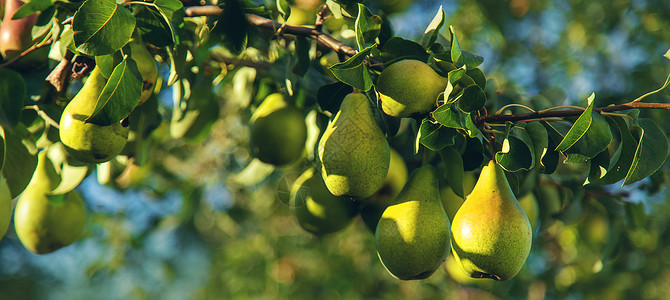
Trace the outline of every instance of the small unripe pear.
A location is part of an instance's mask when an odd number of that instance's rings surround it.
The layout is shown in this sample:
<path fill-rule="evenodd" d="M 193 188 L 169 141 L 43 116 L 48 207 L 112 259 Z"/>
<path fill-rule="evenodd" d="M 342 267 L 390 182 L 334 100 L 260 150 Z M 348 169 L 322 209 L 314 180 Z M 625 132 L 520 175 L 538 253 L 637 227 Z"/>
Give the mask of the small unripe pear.
<path fill-rule="evenodd" d="M 132 58 L 136 63 L 143 80 L 143 85 L 140 99 L 137 105 L 140 105 L 147 101 L 154 92 L 158 76 L 158 71 L 156 61 L 144 45 L 140 32 L 135 31 L 129 44 Z"/>
<path fill-rule="evenodd" d="M 474 188 L 454 217 L 452 228 L 452 251 L 456 260 L 464 271 L 472 277 L 477 278 L 489 278 L 497 280 L 507 280 L 515 276 L 523 266 L 529 254 L 532 241 L 532 230 L 528 217 L 512 192 L 503 170 L 493 159 L 484 167 Z"/>
<path fill-rule="evenodd" d="M 300 158 L 304 151 L 307 134 L 307 130 L 303 114 L 296 108 L 287 103 L 283 95 L 278 93 L 267 96 L 251 117 L 251 138 L 250 142 L 253 155 L 264 162 L 276 165 L 285 165 L 293 162 Z"/>
<path fill-rule="evenodd" d="M 425 279 L 432 275 L 448 255 L 449 250 L 450 224 L 440 200 L 437 175 L 435 169 L 429 165 L 425 165 L 412 172 L 406 184 L 393 202 L 384 212 L 376 228 L 375 241 L 378 255 L 383 264 L 392 275 L 403 280 Z"/>
<path fill-rule="evenodd" d="M 359 93 L 353 93 L 346 96 L 343 100 L 339 111 L 329 123 L 319 142 L 318 149 L 318 154 L 322 164 L 322 176 L 329 191 L 334 195 L 361 198 L 367 198 L 377 191 L 381 186 L 388 172 L 390 161 L 390 148 L 383 133 L 375 121 L 373 113 L 366 96 Z"/>
<path fill-rule="evenodd" d="M 376 87 L 380 95 L 383 111 L 390 116 L 399 117 L 407 117 L 414 114 L 429 112 L 435 106 L 437 98 L 445 89 L 447 84 L 447 78 L 441 76 L 425 63 L 417 60 L 402 60 L 387 67 L 382 71 L 377 81 Z"/>

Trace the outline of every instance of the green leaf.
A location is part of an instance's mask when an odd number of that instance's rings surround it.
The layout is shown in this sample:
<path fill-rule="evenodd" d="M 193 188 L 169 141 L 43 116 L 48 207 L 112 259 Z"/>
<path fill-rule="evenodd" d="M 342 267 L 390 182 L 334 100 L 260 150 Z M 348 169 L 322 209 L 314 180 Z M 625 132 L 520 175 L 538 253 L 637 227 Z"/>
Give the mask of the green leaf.
<path fill-rule="evenodd" d="M 544 167 L 540 162 L 540 161 L 544 154 L 548 151 L 549 141 L 548 134 L 544 126 L 538 122 L 527 122 L 524 127 L 531 141 L 533 153 L 534 167 L 538 167 L 540 171 L 543 171 Z"/>
<path fill-rule="evenodd" d="M 139 101 L 142 88 L 142 79 L 136 64 L 131 58 L 127 57 L 121 62 L 114 69 L 97 101 L 96 107 L 92 115 L 85 121 L 102 126 L 108 126 L 119 122 L 130 114 Z"/>
<path fill-rule="evenodd" d="M 534 157 L 532 141 L 525 130 L 512 125 L 508 131 L 505 140 L 503 141 L 501 150 L 495 154 L 495 158 L 502 168 L 509 172 L 516 172 L 522 170 L 529 170 L 533 167 Z"/>
<path fill-rule="evenodd" d="M 482 90 L 486 90 L 486 77 L 482 70 L 478 68 L 474 68 L 476 69 L 468 69 L 466 73 L 466 75 L 472 79 Z"/>
<path fill-rule="evenodd" d="M 464 68 L 459 68 L 448 72 L 448 80 L 447 85 L 445 89 L 444 96 L 445 94 L 445 99 L 449 98 L 454 88 L 454 84 L 456 83 L 466 74 L 467 70 Z M 446 101 L 449 102 L 454 102 L 452 101 Z"/>
<path fill-rule="evenodd" d="M 0 68 L 0 126 L 12 128 L 19 122 L 22 109 L 25 102 L 27 92 L 26 83 L 19 73 L 7 68 Z"/>
<path fill-rule="evenodd" d="M 461 123 L 461 119 L 457 111 L 452 108 L 452 104 L 444 104 L 435 109 L 431 114 L 436 121 L 442 125 L 446 127 L 458 129 L 465 129 Z"/>
<path fill-rule="evenodd" d="M 52 190 L 49 193 L 53 195 L 64 194 L 71 191 L 79 185 L 88 174 L 89 165 L 79 162 L 76 163 L 68 161 L 69 156 L 68 156 L 65 148 L 60 142 L 59 144 L 55 144 L 49 147 L 47 155 L 51 160 L 55 167 L 57 169 L 61 179 L 59 184 Z"/>
<path fill-rule="evenodd" d="M 339 110 L 339 107 L 344 97 L 349 94 L 353 92 L 353 88 L 346 84 L 338 81 L 336 82 L 327 84 L 320 87 L 317 92 L 317 101 L 322 110 L 330 112 L 334 114 Z"/>
<path fill-rule="evenodd" d="M 584 111 L 573 124 L 571 128 L 559 144 L 556 149 L 558 151 L 564 151 L 568 149 L 574 145 L 587 131 L 592 121 L 592 112 L 595 94 L 591 94 L 588 99 L 588 106 Z"/>
<path fill-rule="evenodd" d="M 665 57 L 670 60 L 670 49 L 668 49 L 668 51 L 664 54 L 664 58 Z"/>
<path fill-rule="evenodd" d="M 608 123 L 599 113 L 592 112 L 592 120 L 587 132 L 571 147 L 564 152 L 567 156 L 566 162 L 571 163 L 582 163 L 594 157 L 607 148 L 612 140 L 612 133 Z"/>
<path fill-rule="evenodd" d="M 297 36 L 295 42 L 295 54 L 297 57 L 296 63 L 292 69 L 293 73 L 299 76 L 303 76 L 308 71 L 310 63 L 310 58 L 309 54 L 311 46 L 310 40 L 305 37 Z"/>
<path fill-rule="evenodd" d="M 463 182 L 464 172 L 463 161 L 461 156 L 458 151 L 451 147 L 444 147 L 439 153 L 445 166 L 445 169 L 448 170 L 445 174 L 448 182 L 453 192 L 461 198 L 465 198 L 463 187 Z"/>
<path fill-rule="evenodd" d="M 659 89 L 649 92 L 637 98 L 635 101 L 640 101 L 649 96 L 659 93 L 665 89 L 669 86 L 670 86 L 670 76 L 669 74 L 664 83 Z"/>
<path fill-rule="evenodd" d="M 461 115 L 463 116 L 462 123 L 465 127 L 469 137 L 474 138 L 478 136 L 480 132 L 479 129 L 474 122 L 471 114 L 467 114 L 465 115 Z"/>
<path fill-rule="evenodd" d="M 665 161 L 668 154 L 668 141 L 662 129 L 654 122 L 650 119 L 644 118 L 638 118 L 636 126 L 641 132 L 639 141 L 631 167 L 624 180 L 623 185 L 634 183 L 651 175 L 659 169 Z"/>
<path fill-rule="evenodd" d="M 223 12 L 219 16 L 218 20 L 212 31 L 213 32 L 221 35 L 223 43 L 227 49 L 236 54 L 242 53 L 246 45 L 248 32 L 249 32 L 250 28 L 244 9 L 244 5 L 237 0 L 229 0 L 224 1 Z"/>
<path fill-rule="evenodd" d="M 114 53 L 106 55 L 98 56 L 95 57 L 96 66 L 98 67 L 101 73 L 105 78 L 109 78 L 117 65 L 123 61 L 123 57 L 120 50 Z"/>
<path fill-rule="evenodd" d="M 32 177 L 34 171 L 37 165 L 37 154 L 29 150 L 29 148 L 34 148 L 34 145 L 27 145 L 23 143 L 30 143 L 30 141 L 5 128 L 0 133 L 6 144 L 5 161 L 2 171 L 10 190 L 12 198 L 16 197 L 25 189 Z"/>
<path fill-rule="evenodd" d="M 590 161 L 590 168 L 589 173 L 583 185 L 587 185 L 599 181 L 600 177 L 602 177 L 602 173 L 609 168 L 610 160 L 610 156 L 609 151 L 606 149 L 599 153 L 594 157 Z"/>
<path fill-rule="evenodd" d="M 604 172 L 601 171 L 601 177 L 599 182 L 605 184 L 612 184 L 625 178 L 632 165 L 638 143 L 637 142 L 631 133 L 625 118 L 617 116 L 610 116 L 620 133 L 620 144 L 616 151 L 612 156 L 609 169 Z"/>
<path fill-rule="evenodd" d="M 7 151 L 7 147 L 6 142 L 4 136 L 4 129 L 1 125 L 0 128 L 0 173 L 3 170 L 5 162 Z"/>
<path fill-rule="evenodd" d="M 439 34 L 439 31 L 445 22 L 445 13 L 441 5 L 438 10 L 438 11 L 424 32 L 421 42 L 424 49 L 429 49 L 432 44 L 436 41 Z"/>
<path fill-rule="evenodd" d="M 13 15 L 12 19 L 21 19 L 26 17 L 34 13 L 40 12 L 44 10 L 53 4 L 53 0 L 30 0 L 30 1 L 22 5 Z"/>
<path fill-rule="evenodd" d="M 369 9 L 365 6 L 359 2 L 358 7 L 358 15 L 355 21 L 355 25 L 356 39 L 359 50 L 363 50 L 371 45 L 375 44 L 375 41 L 379 34 L 381 30 L 382 19 L 378 16 L 371 13 Z"/>
<path fill-rule="evenodd" d="M 458 67 L 465 66 L 469 69 L 473 69 L 478 67 L 483 62 L 483 58 L 469 52 L 461 50 L 460 46 L 457 39 L 453 26 L 450 26 L 449 28 L 451 36 L 451 48 L 450 53 L 452 62 Z"/>
<path fill-rule="evenodd" d="M 143 38 L 143 40 L 159 47 L 173 45 L 179 41 L 179 31 L 183 22 L 184 14 L 183 5 L 181 1 L 177 0 L 155 0 L 154 3 L 142 2 L 143 7 L 139 9 L 135 16 L 137 20 L 137 26 Z"/>
<path fill-rule="evenodd" d="M 467 138 L 465 148 L 462 154 L 463 167 L 465 171 L 471 171 L 475 170 L 480 167 L 484 159 L 484 148 L 481 140 L 477 138 Z"/>
<path fill-rule="evenodd" d="M 438 123 L 431 121 L 424 117 L 420 126 L 417 136 L 417 144 L 416 150 L 418 150 L 418 143 L 422 144 L 429 149 L 433 151 L 438 151 L 444 148 L 444 147 L 454 145 L 454 139 L 456 135 L 458 135 L 457 131 L 453 129 L 444 127 Z"/>
<path fill-rule="evenodd" d="M 119 5 L 113 0 L 86 0 L 79 8 L 75 14 L 72 22 L 72 26 L 74 31 L 74 41 L 78 51 L 87 55 L 96 56 L 110 54 L 115 52 L 124 46 L 129 40 L 135 27 L 135 18 L 128 9 Z"/>
<path fill-rule="evenodd" d="M 287 0 L 276 0 L 276 6 L 278 11 L 284 20 L 288 20 L 289 17 L 291 13 L 291 9 L 290 5 Z"/>
<path fill-rule="evenodd" d="M 372 87 L 373 83 L 368 68 L 365 64 L 367 56 L 377 46 L 373 45 L 361 51 L 344 62 L 333 65 L 329 69 L 337 79 L 355 88 L 363 91 L 367 91 Z"/>
<path fill-rule="evenodd" d="M 412 59 L 424 62 L 428 61 L 429 55 L 421 45 L 413 41 L 404 39 L 400 37 L 391 37 L 384 45 L 381 50 L 381 60 L 387 65 L 399 60 Z"/>
<path fill-rule="evenodd" d="M 459 98 L 458 102 L 458 106 L 462 111 L 467 112 L 472 112 L 477 111 L 483 108 L 486 101 L 486 96 L 483 90 L 479 86 L 475 85 L 470 85 L 464 89 L 463 94 Z"/>

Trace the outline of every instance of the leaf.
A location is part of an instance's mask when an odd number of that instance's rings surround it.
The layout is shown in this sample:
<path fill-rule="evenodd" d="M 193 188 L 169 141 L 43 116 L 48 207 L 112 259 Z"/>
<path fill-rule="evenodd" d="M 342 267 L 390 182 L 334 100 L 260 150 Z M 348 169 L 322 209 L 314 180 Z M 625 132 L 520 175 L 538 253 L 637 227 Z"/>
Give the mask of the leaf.
<path fill-rule="evenodd" d="M 453 192 L 461 198 L 465 198 L 463 188 L 463 180 L 464 174 L 463 161 L 459 152 L 452 147 L 444 147 L 439 153 L 441 157 L 447 171 L 445 174 L 448 182 Z"/>
<path fill-rule="evenodd" d="M 359 2 L 358 7 L 358 15 L 355 21 L 356 40 L 359 50 L 363 50 L 371 45 L 373 45 L 381 30 L 382 19 L 378 16 L 371 13 L 369 9 L 365 6 Z"/>
<path fill-rule="evenodd" d="M 143 8 L 139 9 L 135 16 L 137 20 L 137 26 L 144 41 L 148 42 L 158 47 L 162 47 L 176 44 L 179 40 L 179 32 L 184 16 L 183 3 L 178 0 L 155 0 L 154 3 L 142 2 Z"/>
<path fill-rule="evenodd" d="M 331 112 L 333 114 L 338 112 L 341 103 L 345 96 L 353 92 L 353 88 L 350 86 L 341 82 L 337 81 L 337 82 L 327 84 L 320 87 L 317 92 L 317 101 L 322 110 Z"/>
<path fill-rule="evenodd" d="M 471 112 L 477 111 L 483 108 L 486 101 L 486 96 L 483 90 L 479 86 L 475 85 L 472 85 L 465 88 L 463 92 L 458 101 L 458 106 L 462 111 L 470 113 Z"/>
<path fill-rule="evenodd" d="M 641 131 L 639 141 L 631 167 L 624 180 L 623 185 L 634 183 L 651 175 L 661 167 L 665 161 L 668 154 L 668 141 L 662 129 L 650 119 L 644 118 L 637 118 L 637 126 Z"/>
<path fill-rule="evenodd" d="M 366 56 L 377 46 L 373 45 L 361 51 L 344 62 L 333 65 L 329 69 L 337 79 L 355 88 L 363 91 L 367 91 L 372 87 L 373 83 L 368 68 L 365 64 Z"/>
<path fill-rule="evenodd" d="M 449 29 L 451 36 L 451 48 L 450 52 L 451 56 L 451 61 L 458 67 L 465 66 L 469 69 L 473 69 L 478 67 L 483 62 L 483 58 L 469 52 L 461 50 L 460 46 L 457 39 L 453 26 L 450 26 Z"/>
<path fill-rule="evenodd" d="M 17 125 L 20 119 L 22 109 L 25 102 L 27 92 L 26 83 L 19 73 L 7 68 L 0 68 L 0 126 L 12 128 Z"/>
<path fill-rule="evenodd" d="M 605 184 L 612 184 L 625 178 L 632 165 L 638 143 L 632 135 L 628 125 L 624 117 L 612 116 L 610 117 L 620 132 L 620 144 L 616 151 L 612 156 L 609 169 L 606 170 L 598 182 Z"/>
<path fill-rule="evenodd" d="M 474 68 L 476 69 L 468 69 L 466 73 L 466 75 L 472 79 L 482 90 L 486 90 L 486 77 L 482 70 L 478 68 Z"/>
<path fill-rule="evenodd" d="M 309 52 L 311 47 L 311 42 L 307 38 L 298 36 L 295 41 L 295 54 L 297 57 L 296 63 L 292 69 L 293 73 L 299 76 L 303 76 L 307 72 L 309 68 L 310 62 Z"/>
<path fill-rule="evenodd" d="M 668 51 L 664 54 L 664 58 L 665 57 L 670 60 L 670 49 L 668 49 Z"/>
<path fill-rule="evenodd" d="M 525 124 L 525 131 L 527 132 L 532 144 L 534 167 L 539 167 L 541 172 L 543 170 L 544 166 L 539 162 L 548 149 L 549 141 L 547 130 L 538 122 L 529 122 Z"/>
<path fill-rule="evenodd" d="M 454 137 L 459 134 L 453 129 L 447 128 L 431 121 L 424 117 L 420 126 L 417 136 L 416 150 L 418 150 L 418 143 L 422 144 L 429 149 L 433 151 L 438 151 L 444 148 L 444 147 L 454 145 Z"/>
<path fill-rule="evenodd" d="M 108 126 L 119 122 L 130 114 L 139 101 L 142 88 L 142 79 L 136 64 L 131 58 L 127 57 L 121 62 L 114 69 L 97 101 L 96 107 L 92 115 L 85 121 L 87 122 L 102 126 Z"/>
<path fill-rule="evenodd" d="M 590 167 L 589 174 L 586 179 L 583 185 L 587 185 L 596 182 L 598 182 L 603 173 L 609 166 L 610 162 L 610 158 L 609 151 L 606 149 L 599 153 L 594 157 L 590 161 Z"/>
<path fill-rule="evenodd" d="M 574 145 L 586 132 L 591 124 L 592 120 L 592 112 L 595 94 L 591 94 L 588 99 L 588 103 L 589 103 L 587 107 L 573 124 L 571 128 L 560 143 L 555 150 L 560 151 L 564 151 L 568 149 Z"/>
<path fill-rule="evenodd" d="M 659 93 L 665 89 L 669 86 L 670 86 L 670 76 L 669 74 L 664 83 L 659 89 L 649 92 L 637 98 L 635 101 L 640 101 L 649 96 L 654 94 Z"/>
<path fill-rule="evenodd" d="M 430 47 L 436 40 L 439 34 L 439 31 L 445 22 L 445 13 L 441 5 L 438 10 L 438 11 L 424 32 L 424 34 L 421 41 L 421 45 L 426 49 L 430 48 Z"/>
<path fill-rule="evenodd" d="M 425 62 L 429 59 L 429 55 L 421 45 L 413 41 L 407 40 L 400 37 L 391 37 L 384 45 L 381 50 L 381 60 L 386 64 L 390 64 L 396 61 L 408 59 L 413 59 Z"/>
<path fill-rule="evenodd" d="M 276 4 L 277 10 L 280 14 L 284 20 L 288 20 L 291 13 L 291 9 L 290 5 L 287 0 L 275 0 Z"/>
<path fill-rule="evenodd" d="M 129 40 L 135 27 L 135 18 L 128 9 L 119 5 L 113 0 L 86 0 L 79 8 L 75 14 L 72 22 L 72 26 L 74 31 L 74 41 L 78 51 L 85 54 L 93 56 L 104 55 L 114 53 L 125 45 Z"/>
<path fill-rule="evenodd" d="M 495 158 L 502 168 L 509 172 L 516 172 L 522 170 L 530 170 L 533 166 L 534 153 L 530 150 L 533 149 L 532 142 L 526 131 L 520 128 L 507 125 L 511 128 L 507 132 L 506 139 L 503 141 L 501 150 L 495 154 Z"/>
<path fill-rule="evenodd" d="M 482 143 L 480 139 L 476 138 L 467 138 L 465 148 L 462 154 L 463 167 L 465 171 L 472 171 L 480 167 L 483 161 L 484 157 L 484 148 Z"/>
<path fill-rule="evenodd" d="M 29 141 L 24 140 L 13 132 L 5 128 L 0 133 L 4 140 L 6 145 L 5 158 L 5 162 L 2 171 L 10 190 L 12 198 L 18 196 L 27 186 L 37 165 L 37 155 L 29 150 L 27 146 L 24 142 L 29 143 Z"/>
<path fill-rule="evenodd" d="M 443 104 L 433 111 L 431 114 L 436 121 L 442 125 L 446 127 L 458 129 L 465 129 L 461 123 L 461 119 L 457 111 L 452 108 L 452 104 Z"/>
<path fill-rule="evenodd" d="M 123 57 L 120 50 L 116 52 L 108 55 L 96 56 L 95 59 L 96 65 L 99 69 L 101 73 L 105 78 L 109 78 L 117 65 L 123 61 Z"/>
<path fill-rule="evenodd" d="M 236 0 L 228 0 L 224 2 L 223 11 L 220 15 L 212 31 L 213 32 L 221 35 L 224 46 L 235 54 L 240 54 L 245 47 L 247 40 L 247 36 L 250 29 L 250 26 L 246 17 L 243 4 Z"/>
<path fill-rule="evenodd" d="M 571 163 L 582 163 L 594 157 L 607 148 L 613 138 L 611 130 L 606 120 L 599 113 L 592 112 L 592 120 L 587 132 L 571 147 L 563 153 L 567 154 L 566 162 Z"/>
<path fill-rule="evenodd" d="M 12 17 L 12 19 L 21 19 L 26 17 L 34 13 L 40 12 L 44 10 L 53 4 L 53 0 L 30 0 L 29 2 L 25 3 L 16 11 Z"/>
<path fill-rule="evenodd" d="M 450 96 L 454 88 L 454 84 L 458 82 L 466 73 L 467 72 L 465 68 L 460 68 L 448 72 L 448 80 L 447 85 L 444 92 L 445 98 L 446 99 Z"/>
<path fill-rule="evenodd" d="M 78 163 L 72 163 L 68 161 L 68 156 L 65 148 L 62 143 L 51 145 L 46 151 L 48 151 L 47 155 L 51 160 L 60 175 L 60 183 L 52 190 L 48 193 L 53 195 L 64 194 L 73 190 L 79 185 L 88 174 L 89 166 L 88 164 Z"/>

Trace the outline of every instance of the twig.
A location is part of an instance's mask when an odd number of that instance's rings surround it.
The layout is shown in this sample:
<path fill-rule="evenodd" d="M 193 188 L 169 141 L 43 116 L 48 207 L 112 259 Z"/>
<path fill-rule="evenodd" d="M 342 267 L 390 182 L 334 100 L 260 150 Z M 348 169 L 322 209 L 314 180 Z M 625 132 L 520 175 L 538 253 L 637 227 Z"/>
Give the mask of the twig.
<path fill-rule="evenodd" d="M 210 56 L 212 59 L 218 62 L 222 62 L 226 64 L 230 64 L 238 66 L 246 66 L 265 71 L 270 71 L 271 67 L 269 63 L 255 62 L 255 61 L 239 59 L 234 58 L 226 57 L 222 55 L 212 53 Z"/>
<path fill-rule="evenodd" d="M 331 16 L 329 15 L 328 14 L 329 10 L 328 5 L 324 4 L 321 9 L 317 15 L 317 18 L 315 22 L 315 30 L 319 31 L 320 32 L 322 31 L 323 23 Z"/>
<path fill-rule="evenodd" d="M 38 114 L 40 116 L 44 119 L 47 124 L 54 127 L 55 128 L 59 128 L 59 126 L 58 122 L 54 121 L 50 116 L 37 105 L 29 105 L 31 106 L 26 106 L 22 109 L 30 109 L 35 110 Z"/>
<path fill-rule="evenodd" d="M 9 66 L 13 64 L 31 53 L 36 50 L 43 47 L 51 45 L 54 41 L 52 37 L 42 43 L 37 43 L 33 45 L 29 48 L 24 51 L 19 55 L 8 61 L 2 64 L 0 64 L 0 68 L 4 68 Z"/>

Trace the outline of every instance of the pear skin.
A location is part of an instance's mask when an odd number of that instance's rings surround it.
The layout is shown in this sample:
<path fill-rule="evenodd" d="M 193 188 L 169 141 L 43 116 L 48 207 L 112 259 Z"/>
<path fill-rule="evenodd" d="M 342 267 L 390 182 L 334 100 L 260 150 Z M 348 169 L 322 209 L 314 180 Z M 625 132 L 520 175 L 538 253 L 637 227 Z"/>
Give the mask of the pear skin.
<path fill-rule="evenodd" d="M 2 174 L 0 172 L 0 240 L 4 237 L 8 229 L 10 222 L 12 214 L 12 199 L 10 191 L 6 181 Z"/>
<path fill-rule="evenodd" d="M 338 197 L 331 194 L 326 187 L 318 172 L 311 168 L 303 173 L 294 183 L 290 192 L 290 202 L 292 211 L 300 226 L 306 231 L 318 236 L 321 236 L 339 231 L 346 227 L 358 213 L 357 206 L 352 200 L 346 197 Z"/>
<path fill-rule="evenodd" d="M 445 89 L 447 84 L 447 78 L 441 76 L 425 63 L 417 60 L 403 60 L 392 64 L 384 69 L 378 78 L 376 87 L 380 95 L 383 111 L 390 116 L 399 117 L 408 117 L 415 114 L 425 113 L 431 110 L 435 106 L 437 98 Z"/>
<path fill-rule="evenodd" d="M 523 266 L 529 254 L 532 241 L 532 228 L 527 216 L 511 190 L 502 168 L 493 159 L 483 168 L 479 178 L 473 190 L 456 214 L 452 223 L 452 237 L 451 246 L 454 257 L 464 271 L 473 278 L 489 278 L 497 280 L 507 280 L 515 276 Z"/>
<path fill-rule="evenodd" d="M 390 161 L 390 148 L 384 135 L 375 120 L 367 96 L 359 93 L 351 93 L 344 98 L 337 114 L 331 119 L 318 144 L 318 153 L 322 166 L 322 176 L 326 185 L 332 194 L 338 196 L 345 196 L 363 199 L 369 197 L 381 187 L 388 172 Z"/>
<path fill-rule="evenodd" d="M 138 104 L 139 105 L 143 104 L 153 94 L 158 76 L 158 71 L 156 61 L 144 45 L 140 32 L 135 31 L 129 44 L 132 58 L 136 63 L 143 80 L 142 92 Z"/>
<path fill-rule="evenodd" d="M 425 165 L 413 171 L 407 182 L 392 204 L 385 210 L 377 226 L 375 236 L 375 242 L 379 258 L 387 270 L 394 276 L 402 280 L 410 280 L 429 278 L 446 258 L 449 252 L 450 232 L 450 224 L 441 202 L 439 194 L 438 179 L 435 169 L 429 165 Z"/>
<path fill-rule="evenodd" d="M 440 190 L 441 199 L 448 216 L 452 221 L 456 213 L 463 203 L 464 203 L 465 199 L 455 194 L 452 189 L 448 183 L 447 183 L 442 186 Z M 463 179 L 463 189 L 465 197 L 466 197 L 470 194 L 474 187 L 476 182 L 476 178 L 473 172 L 465 172 Z"/>
<path fill-rule="evenodd" d="M 86 222 L 86 212 L 83 200 L 77 192 L 73 190 L 65 194 L 55 195 L 49 194 L 52 188 L 56 187 L 60 180 L 51 161 L 46 155 L 46 150 L 39 154 L 37 167 L 28 186 L 19 197 L 14 214 L 14 225 L 18 238 L 27 249 L 38 254 L 44 254 L 52 252 L 72 243 L 80 236 Z"/>
<path fill-rule="evenodd" d="M 288 103 L 282 94 L 278 93 L 274 93 L 266 97 L 253 114 L 251 118 L 251 135 L 250 142 L 252 154 L 260 160 L 266 163 L 277 165 L 287 165 L 297 160 L 303 155 L 307 134 L 307 129 L 303 114 L 296 108 Z"/>
<path fill-rule="evenodd" d="M 380 189 L 371 196 L 363 200 L 363 203 L 360 214 L 361 218 L 370 230 L 374 233 L 378 222 L 384 211 L 391 203 L 402 189 L 407 180 L 408 174 L 407 167 L 402 156 L 395 150 L 391 148 L 389 171 Z"/>
<path fill-rule="evenodd" d="M 127 141 L 129 132 L 129 126 L 124 126 L 121 122 L 107 126 L 101 126 L 90 123 L 84 121 L 93 113 L 98 99 L 106 83 L 106 80 L 97 67 L 93 70 L 82 88 L 68 104 L 65 108 L 61 117 L 59 125 L 59 132 L 61 141 L 70 155 L 79 160 L 86 163 L 98 163 L 108 161 L 122 151 Z"/>

